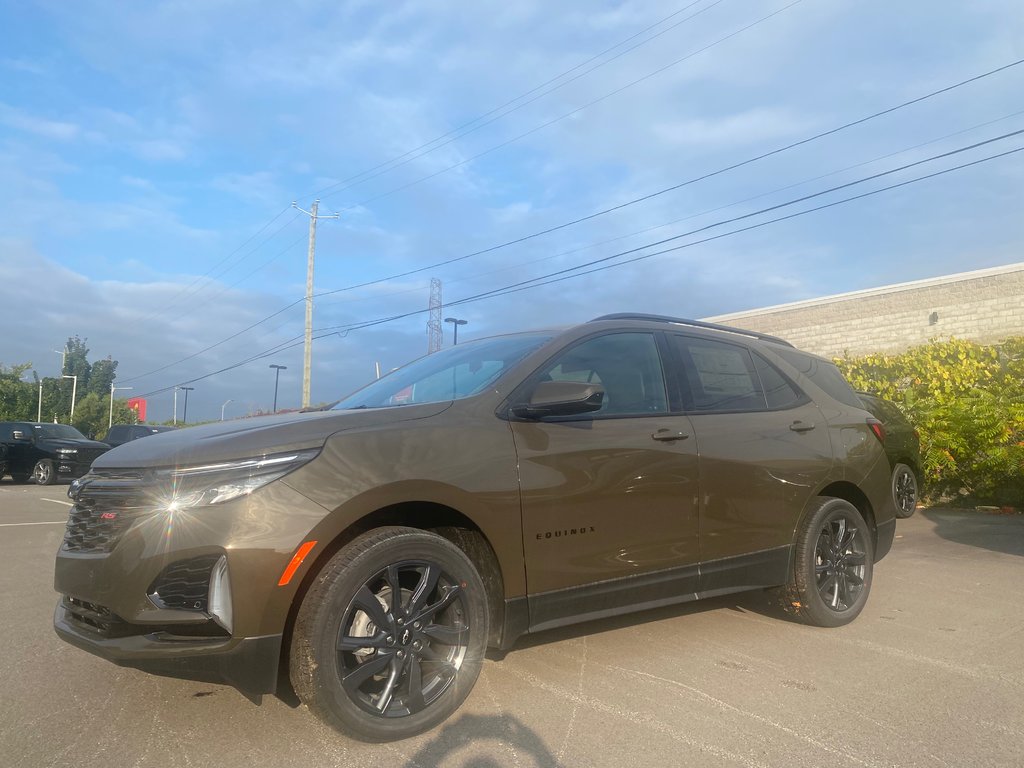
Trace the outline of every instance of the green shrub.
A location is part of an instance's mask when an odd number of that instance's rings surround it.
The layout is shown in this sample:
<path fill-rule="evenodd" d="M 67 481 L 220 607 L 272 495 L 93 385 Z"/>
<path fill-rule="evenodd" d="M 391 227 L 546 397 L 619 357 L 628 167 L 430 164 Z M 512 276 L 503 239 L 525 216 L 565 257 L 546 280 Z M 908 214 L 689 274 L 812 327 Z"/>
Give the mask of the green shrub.
<path fill-rule="evenodd" d="M 844 357 L 835 361 L 856 389 L 873 392 L 899 405 L 920 433 L 926 490 L 931 498 L 961 498 L 969 502 L 1024 507 L 1024 337 L 1014 337 L 997 346 L 983 345 L 959 339 L 932 342 L 897 355 L 874 354 L 856 358 Z"/>

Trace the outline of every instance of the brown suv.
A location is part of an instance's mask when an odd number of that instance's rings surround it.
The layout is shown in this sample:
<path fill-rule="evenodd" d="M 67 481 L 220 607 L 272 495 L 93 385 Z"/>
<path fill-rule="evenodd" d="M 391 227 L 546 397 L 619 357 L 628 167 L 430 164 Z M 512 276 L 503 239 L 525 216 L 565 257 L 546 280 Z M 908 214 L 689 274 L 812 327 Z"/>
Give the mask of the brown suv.
<path fill-rule="evenodd" d="M 789 604 L 812 624 L 837 627 L 860 614 L 869 593 L 873 564 L 890 550 L 895 525 L 882 431 L 832 364 L 771 337 L 694 321 L 639 315 L 613 315 L 563 331 L 520 333 L 463 344 L 416 361 L 350 396 L 328 411 L 218 423 L 158 435 L 106 452 L 68 492 L 74 503 L 56 566 L 56 631 L 66 641 L 119 664 L 177 677 L 228 682 L 253 697 L 274 691 L 285 671 L 299 697 L 327 723 L 364 740 L 403 738 L 438 724 L 458 708 L 478 677 L 486 646 L 508 649 L 520 635 L 581 621 L 743 590 L 784 586 Z"/>

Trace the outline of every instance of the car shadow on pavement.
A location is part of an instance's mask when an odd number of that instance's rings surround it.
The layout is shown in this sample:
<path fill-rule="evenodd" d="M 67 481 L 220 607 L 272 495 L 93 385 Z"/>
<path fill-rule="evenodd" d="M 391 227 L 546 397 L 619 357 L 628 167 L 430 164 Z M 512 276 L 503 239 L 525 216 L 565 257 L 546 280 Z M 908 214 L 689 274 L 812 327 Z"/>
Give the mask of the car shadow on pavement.
<path fill-rule="evenodd" d="M 1024 556 L 1024 517 L 1017 515 L 989 514 L 973 510 L 965 510 L 942 508 L 918 510 L 922 516 L 935 524 L 934 531 L 939 537 L 949 541 L 985 549 L 1005 554 Z"/>
<path fill-rule="evenodd" d="M 490 754 L 467 754 L 464 762 L 456 763 L 462 768 L 497 768 L 504 764 L 494 757 L 497 746 L 503 744 L 516 756 L 516 764 L 531 768 L 558 768 L 559 762 L 538 734 L 512 715 L 480 715 L 466 714 L 446 724 L 434 738 L 407 760 L 405 768 L 421 768 L 440 765 L 444 761 L 449 761 L 458 752 L 464 749 L 471 753 L 485 747 Z"/>

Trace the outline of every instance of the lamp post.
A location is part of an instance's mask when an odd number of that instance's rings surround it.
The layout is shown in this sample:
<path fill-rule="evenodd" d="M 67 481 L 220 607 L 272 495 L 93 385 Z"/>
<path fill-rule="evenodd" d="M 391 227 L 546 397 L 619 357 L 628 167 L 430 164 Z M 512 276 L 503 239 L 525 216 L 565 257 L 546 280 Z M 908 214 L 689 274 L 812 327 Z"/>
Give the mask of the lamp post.
<path fill-rule="evenodd" d="M 221 411 L 221 416 L 220 420 L 224 422 L 225 416 L 225 409 L 227 405 L 234 401 L 231 399 L 229 399 L 223 403 Z"/>
<path fill-rule="evenodd" d="M 187 415 L 188 393 L 194 390 L 194 387 L 183 386 L 179 388 L 186 393 L 185 394 L 183 413 L 183 423 L 187 425 Z"/>
<path fill-rule="evenodd" d="M 275 370 L 275 384 L 273 406 L 273 411 L 276 415 L 277 409 L 278 386 L 280 371 L 287 369 L 287 366 L 274 364 L 270 364 L 269 367 Z"/>
<path fill-rule="evenodd" d="M 41 412 L 43 389 L 43 384 L 41 378 L 39 384 L 39 393 L 37 415 L 37 422 L 41 422 Z"/>
<path fill-rule="evenodd" d="M 460 325 L 466 325 L 468 321 L 464 319 L 460 319 L 452 317 L 448 317 L 443 320 L 447 323 L 452 323 L 454 326 L 454 333 L 453 346 L 457 344 L 458 333 L 458 329 Z"/>
<path fill-rule="evenodd" d="M 71 405 L 69 421 L 73 422 L 77 389 L 77 375 L 62 375 L 62 378 L 67 379 L 73 379 L 73 388 Z"/>
<path fill-rule="evenodd" d="M 114 392 L 117 390 L 130 390 L 134 387 L 115 387 L 112 381 L 110 389 L 110 405 L 108 423 L 108 431 L 112 426 L 112 420 L 114 397 Z"/>

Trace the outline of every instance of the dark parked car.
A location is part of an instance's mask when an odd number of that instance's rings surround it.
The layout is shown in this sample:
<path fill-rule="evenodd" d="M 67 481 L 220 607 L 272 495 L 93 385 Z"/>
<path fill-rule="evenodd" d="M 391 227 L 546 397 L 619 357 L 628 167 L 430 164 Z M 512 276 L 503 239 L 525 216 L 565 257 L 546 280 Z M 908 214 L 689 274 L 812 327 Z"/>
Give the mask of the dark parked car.
<path fill-rule="evenodd" d="M 73 427 L 61 424 L 25 422 L 0 422 L 0 440 L 7 448 L 7 471 L 16 482 L 27 482 L 30 477 L 39 485 L 53 484 L 58 479 L 78 478 L 87 472 L 94 459 L 109 449 L 107 444 L 90 440 Z"/>
<path fill-rule="evenodd" d="M 897 517 L 908 518 L 914 513 L 919 498 L 920 488 L 919 478 L 923 478 L 919 434 L 907 419 L 896 404 L 868 393 L 860 392 L 858 394 L 866 409 L 882 422 L 886 433 L 885 448 L 891 471 L 891 486 Z"/>
<path fill-rule="evenodd" d="M 895 526 L 882 431 L 833 364 L 771 337 L 694 321 L 615 314 L 566 330 L 513 334 L 461 344 L 418 360 L 337 403 L 333 409 L 198 426 L 113 449 L 68 490 L 74 505 L 56 563 L 56 632 L 69 643 L 122 665 L 173 676 L 229 682 L 252 696 L 276 691 L 280 672 L 314 713 L 341 731 L 366 740 L 397 740 L 433 727 L 457 710 L 477 680 L 487 645 L 508 650 L 520 635 L 586 620 L 750 589 L 781 587 L 789 607 L 811 624 L 835 628 L 856 618 L 868 599 L 874 563 L 890 550 Z"/>
<path fill-rule="evenodd" d="M 112 425 L 103 441 L 112 447 L 116 447 L 125 443 L 144 437 L 172 430 L 176 428 L 169 426 L 154 426 L 138 424 L 136 425 Z"/>
<path fill-rule="evenodd" d="M 0 480 L 7 474 L 7 464 L 8 450 L 5 443 L 0 442 Z"/>

